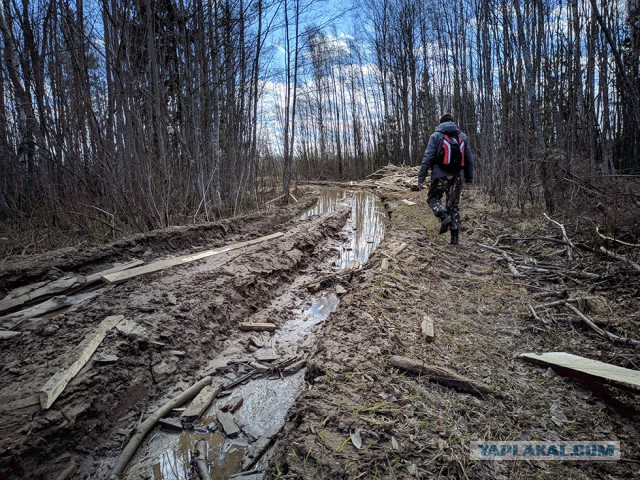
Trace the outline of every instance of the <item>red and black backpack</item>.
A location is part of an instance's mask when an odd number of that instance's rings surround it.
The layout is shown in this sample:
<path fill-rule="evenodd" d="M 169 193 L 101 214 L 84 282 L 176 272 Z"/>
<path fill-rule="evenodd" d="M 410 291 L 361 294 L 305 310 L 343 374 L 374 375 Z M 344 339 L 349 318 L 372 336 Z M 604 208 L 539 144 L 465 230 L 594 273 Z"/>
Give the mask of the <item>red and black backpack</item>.
<path fill-rule="evenodd" d="M 457 173 L 464 167 L 465 157 L 465 142 L 462 135 L 456 136 L 450 136 L 445 134 L 436 158 L 438 163 L 443 170 L 452 173 Z"/>

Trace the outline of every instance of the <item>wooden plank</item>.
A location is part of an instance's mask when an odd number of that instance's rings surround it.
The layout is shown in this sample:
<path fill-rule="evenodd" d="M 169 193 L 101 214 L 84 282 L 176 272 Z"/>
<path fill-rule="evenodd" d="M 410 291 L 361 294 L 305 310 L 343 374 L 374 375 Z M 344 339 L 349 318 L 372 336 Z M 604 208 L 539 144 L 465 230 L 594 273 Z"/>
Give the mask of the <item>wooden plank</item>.
<path fill-rule="evenodd" d="M 158 261 L 121 272 L 104 275 L 102 279 L 107 282 L 112 283 L 119 283 L 138 276 L 154 272 L 174 266 L 183 264 L 238 249 L 281 237 L 285 233 L 279 232 L 274 234 L 257 238 L 252 240 L 229 245 L 221 248 L 202 252 L 195 254 L 182 256 Z"/>
<path fill-rule="evenodd" d="M 139 260 L 135 260 L 119 265 L 115 266 L 112 268 L 95 273 L 87 276 L 87 284 L 94 283 L 102 279 L 103 276 L 121 272 L 127 270 L 143 265 L 145 261 Z"/>
<path fill-rule="evenodd" d="M 0 330 L 0 340 L 12 338 L 21 334 L 21 332 L 16 331 Z"/>
<path fill-rule="evenodd" d="M 187 421 L 191 421 L 201 417 L 210 405 L 213 400 L 220 391 L 221 387 L 219 384 L 215 383 L 215 384 L 204 387 L 200 392 L 193 400 L 187 408 L 181 415 L 181 419 Z"/>
<path fill-rule="evenodd" d="M 38 317 L 51 312 L 73 305 L 73 301 L 68 297 L 63 295 L 54 297 L 44 302 L 17 312 L 0 317 L 0 321 L 4 324 L 10 324 L 14 326 L 27 319 Z"/>
<path fill-rule="evenodd" d="M 233 415 L 228 413 L 219 411 L 216 415 L 217 419 L 221 426 L 224 432 L 227 437 L 234 437 L 238 435 L 240 431 L 235 422 Z"/>
<path fill-rule="evenodd" d="M 26 303 L 67 291 L 74 286 L 82 284 L 85 282 L 85 278 L 80 276 L 74 276 L 72 277 L 64 277 L 45 284 L 22 294 L 16 297 L 0 301 L 0 313 L 20 306 Z M 41 284 L 39 283 L 32 286 L 34 287 Z"/>
<path fill-rule="evenodd" d="M 591 359 L 563 352 L 547 352 L 542 354 L 530 353 L 523 353 L 518 356 L 527 361 L 541 365 L 560 368 L 568 373 L 574 372 L 585 375 L 598 381 L 635 390 L 640 392 L 640 371 L 625 368 Z"/>
<path fill-rule="evenodd" d="M 40 391 L 40 401 L 42 409 L 47 409 L 52 405 L 68 384 L 84 366 L 99 346 L 108 331 L 119 323 L 124 318 L 122 315 L 106 317 L 100 324 L 92 336 L 87 338 L 78 346 L 79 356 L 68 368 L 62 368 L 47 381 Z"/>
<path fill-rule="evenodd" d="M 434 340 L 435 336 L 434 331 L 434 325 L 433 321 L 427 314 L 423 315 L 423 320 L 421 324 L 421 328 L 422 334 L 426 341 L 430 342 Z"/>
<path fill-rule="evenodd" d="M 266 331 L 271 332 L 276 330 L 277 326 L 272 323 L 243 323 L 239 325 L 239 329 L 243 331 Z"/>
<path fill-rule="evenodd" d="M 241 407 L 243 403 L 243 397 L 235 396 L 237 397 L 233 397 L 225 402 L 220 406 L 220 410 L 224 412 L 228 412 L 233 413 L 237 411 Z"/>

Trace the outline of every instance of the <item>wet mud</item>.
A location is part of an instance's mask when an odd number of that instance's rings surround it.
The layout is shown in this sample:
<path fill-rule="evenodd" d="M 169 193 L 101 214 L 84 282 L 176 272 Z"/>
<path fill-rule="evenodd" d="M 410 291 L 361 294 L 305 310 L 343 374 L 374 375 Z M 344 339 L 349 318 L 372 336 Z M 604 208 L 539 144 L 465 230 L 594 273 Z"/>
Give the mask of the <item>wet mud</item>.
<path fill-rule="evenodd" d="M 212 474 L 221 479 L 243 470 L 242 461 L 259 438 L 274 438 L 284 423 L 288 411 L 304 385 L 304 359 L 313 341 L 313 327 L 324 320 L 338 306 L 338 297 L 331 291 L 309 291 L 304 285 L 329 271 L 340 271 L 353 254 L 366 259 L 353 242 L 371 251 L 375 234 L 352 214 L 352 206 L 373 213 L 382 206 L 356 192 L 345 196 L 333 192 L 319 197 L 343 198 L 343 202 L 323 201 L 323 209 L 310 210 L 312 201 L 288 210 L 288 219 L 281 211 L 267 219 L 256 217 L 222 225 L 189 229 L 194 237 L 175 249 L 175 232 L 154 234 L 140 242 L 124 243 L 102 248 L 93 256 L 84 251 L 66 270 L 74 274 L 91 272 L 92 266 L 104 261 L 130 260 L 125 245 L 133 245 L 138 254 L 143 246 L 148 258 L 159 252 L 187 253 L 243 240 L 252 235 L 266 235 L 279 227 L 286 234 L 280 239 L 134 279 L 93 292 L 80 294 L 70 307 L 15 325 L 20 335 L 3 341 L 0 399 L 4 404 L 0 426 L 0 469 L 7 478 L 44 478 L 75 465 L 78 477 L 105 478 L 136 424 L 159 406 L 191 385 L 199 377 L 213 372 L 215 380 L 225 384 L 242 377 L 257 362 L 266 369 L 222 395 L 201 420 L 185 425 L 183 433 L 171 433 L 159 427 L 149 435 L 130 466 L 129 478 L 183 478 L 190 470 L 190 451 L 200 434 L 208 439 Z M 107 315 L 123 315 L 126 319 L 105 337 L 94 356 L 64 390 L 51 409 L 43 410 L 38 406 L 38 390 L 57 371 L 66 368 L 75 357 L 77 347 Z M 57 257 L 50 253 L 48 267 L 43 256 L 24 265 L 12 264 L 0 273 L 9 285 L 17 286 L 17 278 L 45 280 L 69 257 L 66 250 Z M 224 435 L 215 419 L 220 405 L 231 395 L 242 395 L 243 402 L 233 417 L 241 432 L 232 438 Z M 274 334 L 237 331 L 238 323 L 268 321 L 279 327 Z M 213 235 L 205 245 L 201 240 L 210 232 L 226 232 L 224 238 Z M 355 240 L 358 233 L 367 235 L 366 241 Z M 167 238 L 174 240 L 168 248 L 162 244 Z M 179 229 L 179 239 L 191 238 Z M 256 460 L 267 461 L 263 450 Z"/>

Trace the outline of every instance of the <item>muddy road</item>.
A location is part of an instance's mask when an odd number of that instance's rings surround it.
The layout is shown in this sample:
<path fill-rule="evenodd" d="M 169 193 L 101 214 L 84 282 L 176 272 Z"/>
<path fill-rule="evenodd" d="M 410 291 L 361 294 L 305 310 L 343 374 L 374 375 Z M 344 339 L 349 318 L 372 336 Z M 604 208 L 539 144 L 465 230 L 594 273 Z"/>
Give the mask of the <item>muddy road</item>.
<path fill-rule="evenodd" d="M 424 204 L 424 193 L 411 190 L 418 170 L 390 167 L 369 179 L 349 185 L 310 185 L 299 203 L 209 225 L 173 228 L 100 247 L 59 251 L 27 259 L 6 259 L 0 271 L 3 302 L 15 300 L 36 282 L 71 284 L 70 290 L 53 294 L 63 306 L 54 312 L 21 315 L 25 307 L 47 301 L 45 297 L 0 313 L 3 331 L 14 332 L 0 339 L 0 478 L 110 478 L 123 463 L 122 454 L 154 415 L 159 417 L 122 467 L 124 478 L 159 479 L 207 478 L 194 461 L 197 441 L 207 440 L 207 473 L 213 478 L 501 478 L 632 478 L 640 473 L 638 394 L 526 363 L 516 355 L 527 352 L 563 351 L 638 371 L 638 347 L 613 343 L 582 322 L 572 307 L 619 337 L 640 339 L 640 281 L 628 265 L 588 251 L 569 251 L 557 227 L 536 211 L 524 215 L 499 211 L 475 188 L 462 192 L 463 228 L 460 247 L 451 248 Z M 619 441 L 623 453 L 621 461 L 543 462 L 470 461 L 469 451 L 472 440 Z M 275 235 L 267 240 L 116 283 L 85 283 L 93 274 L 137 259 L 147 264 Z M 48 408 L 43 408 L 41 391 L 57 372 L 69 372 L 106 318 L 115 323 Z M 391 363 L 399 355 L 439 368 L 440 374 L 412 374 Z M 174 402 L 204 379 L 208 382 L 194 401 Z M 433 325 L 434 337 L 425 335 L 425 315 Z"/>
<path fill-rule="evenodd" d="M 255 466 L 275 440 L 288 411 L 304 385 L 306 358 L 313 341 L 313 329 L 333 312 L 349 287 L 348 278 L 367 260 L 384 235 L 385 210 L 375 195 L 367 192 L 325 188 L 307 196 L 301 203 L 210 225 L 165 230 L 104 247 L 53 252 L 27 261 L 6 261 L 0 276 L 6 295 L 3 305 L 61 282 L 75 287 L 50 298 L 44 296 L 1 312 L 2 328 L 13 336 L 2 339 L 0 395 L 0 470 L 3 478 L 109 477 L 122 450 L 143 419 L 208 374 L 219 390 L 211 404 L 194 418 L 182 418 L 184 408 L 174 410 L 167 416 L 172 420 L 151 431 L 126 467 L 127 478 L 187 478 L 191 474 L 190 453 L 199 438 L 208 440 L 212 478 L 226 478 Z M 99 282 L 79 289 L 73 281 L 137 259 L 147 264 L 261 238 L 276 233 L 282 235 L 259 243 L 115 283 Z M 120 319 L 47 409 L 40 393 L 57 373 L 70 370 L 105 318 Z M 62 308 L 40 313 L 39 306 L 65 298 Z M 240 330 L 241 324 L 269 324 L 269 332 L 258 328 Z M 341 275 L 343 286 L 336 290 L 335 274 Z"/>

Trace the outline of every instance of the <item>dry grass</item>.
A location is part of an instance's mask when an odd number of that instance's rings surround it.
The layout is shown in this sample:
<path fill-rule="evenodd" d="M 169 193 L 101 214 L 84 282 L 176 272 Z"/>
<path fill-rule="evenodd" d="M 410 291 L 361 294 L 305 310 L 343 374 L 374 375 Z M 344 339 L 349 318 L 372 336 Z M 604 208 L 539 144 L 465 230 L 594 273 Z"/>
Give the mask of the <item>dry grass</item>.
<path fill-rule="evenodd" d="M 479 462 L 468 459 L 471 440 L 620 440 L 624 458 L 638 461 L 638 417 L 632 408 L 638 396 L 613 390 L 614 401 L 605 401 L 578 383 L 514 359 L 521 352 L 562 350 L 632 368 L 640 359 L 636 349 L 614 345 L 575 321 L 575 315 L 562 306 L 539 309 L 538 316 L 546 322 L 534 320 L 528 307 L 570 297 L 588 297 L 588 313 L 595 321 L 608 323 L 616 333 L 640 338 L 638 279 L 625 265 L 587 251 L 575 252 L 570 261 L 563 246 L 549 241 L 515 239 L 531 236 L 560 238 L 557 228 L 536 214 L 505 218 L 492 206 L 487 207 L 485 197 L 476 189 L 465 192 L 462 202 L 463 230 L 460 247 L 450 248 L 447 237 L 436 234 L 437 221 L 424 205 L 424 193 L 388 193 L 384 199 L 392 212 L 387 236 L 336 312 L 325 323 L 311 359 L 308 380 L 311 388 L 299 398 L 275 458 L 287 478 L 632 478 L 637 469 L 632 462 Z M 504 397 L 479 398 L 391 368 L 386 361 L 390 355 L 402 355 L 455 370 L 461 375 L 487 383 Z M 479 247 L 477 243 L 496 245 L 525 265 L 537 262 L 557 266 L 557 270 L 514 278 L 500 255 Z M 423 312 L 429 314 L 435 321 L 436 341 L 425 344 L 419 327 Z M 403 241 L 409 246 L 390 266 L 389 272 L 380 271 L 381 260 Z M 354 428 L 361 430 L 364 448 L 358 451 L 350 442 L 342 444 Z M 593 278 L 580 278 L 564 270 L 589 272 Z M 400 202 L 403 197 L 418 203 L 412 207 Z"/>

